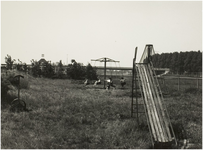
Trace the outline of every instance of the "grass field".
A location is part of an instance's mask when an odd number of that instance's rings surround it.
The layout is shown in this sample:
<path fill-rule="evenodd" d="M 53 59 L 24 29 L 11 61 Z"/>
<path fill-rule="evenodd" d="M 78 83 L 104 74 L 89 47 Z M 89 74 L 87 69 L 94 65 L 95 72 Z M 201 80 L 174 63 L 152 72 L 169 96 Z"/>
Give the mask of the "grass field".
<path fill-rule="evenodd" d="M 28 109 L 33 110 L 28 112 L 13 113 L 9 111 L 9 105 L 4 104 L 1 108 L 1 148 L 4 149 L 86 149 L 146 149 L 150 148 L 151 144 L 149 132 L 146 126 L 140 129 L 137 127 L 136 119 L 130 117 L 131 94 L 130 83 L 123 90 L 117 83 L 117 89 L 104 90 L 102 85 L 95 87 L 89 85 L 85 87 L 80 81 L 62 80 L 55 80 L 40 78 L 35 79 L 30 77 L 29 80 L 28 87 L 21 90 L 21 97 L 27 104 Z M 202 148 L 202 94 L 200 91 L 191 93 L 187 92 L 173 92 L 173 94 L 166 97 L 165 102 L 175 131 L 179 139 L 187 138 L 192 145 L 190 148 Z M 17 90 L 13 87 L 9 92 L 8 101 L 17 96 Z"/>

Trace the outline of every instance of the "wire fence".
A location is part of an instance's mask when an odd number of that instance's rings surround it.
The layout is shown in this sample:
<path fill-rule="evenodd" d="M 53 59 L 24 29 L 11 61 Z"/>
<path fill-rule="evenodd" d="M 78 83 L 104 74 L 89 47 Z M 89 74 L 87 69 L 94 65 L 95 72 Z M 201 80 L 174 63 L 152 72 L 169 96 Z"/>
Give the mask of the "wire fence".
<path fill-rule="evenodd" d="M 167 76 L 169 77 L 164 77 L 158 78 L 160 86 L 163 88 L 167 87 L 166 86 L 170 88 L 178 91 L 182 91 L 190 88 L 202 89 L 202 78 L 186 77 L 171 77 Z"/>
<path fill-rule="evenodd" d="M 166 76 L 158 77 L 158 80 L 161 87 L 161 89 L 168 88 L 173 89 L 178 91 L 182 91 L 191 88 L 202 89 L 202 78 L 198 77 L 184 77 L 178 76 L 180 77 L 170 75 Z M 110 76 L 113 80 L 114 84 L 119 85 L 120 85 L 120 80 L 123 76 L 126 82 L 125 88 L 130 89 L 132 84 L 132 75 L 130 71 L 127 72 L 125 71 L 121 73 L 121 71 L 107 71 L 106 78 L 107 80 Z M 24 79 L 28 81 L 29 83 L 29 79 L 33 78 L 32 76 L 25 72 L 20 72 L 16 70 L 12 70 L 4 71 L 5 70 L 1 71 L 1 77 L 5 77 L 14 76 L 20 74 L 24 76 Z M 104 77 L 102 72 L 99 76 L 100 79 L 103 84 Z M 94 83 L 94 81 L 91 82 Z M 82 81 L 81 83 L 83 83 Z"/>

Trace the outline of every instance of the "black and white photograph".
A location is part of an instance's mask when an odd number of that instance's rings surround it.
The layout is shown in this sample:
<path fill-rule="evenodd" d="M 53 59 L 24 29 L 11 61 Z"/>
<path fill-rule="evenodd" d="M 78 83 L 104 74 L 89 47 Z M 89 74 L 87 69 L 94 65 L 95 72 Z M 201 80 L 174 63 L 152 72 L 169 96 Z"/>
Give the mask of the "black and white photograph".
<path fill-rule="evenodd" d="M 132 1 L 91 1 L 47 0 L 43 1 L 17 0 L 12 1 L 2 0 L 1 5 L 1 139 L 1 149 L 202 149 L 202 11 L 202 1 Z"/>

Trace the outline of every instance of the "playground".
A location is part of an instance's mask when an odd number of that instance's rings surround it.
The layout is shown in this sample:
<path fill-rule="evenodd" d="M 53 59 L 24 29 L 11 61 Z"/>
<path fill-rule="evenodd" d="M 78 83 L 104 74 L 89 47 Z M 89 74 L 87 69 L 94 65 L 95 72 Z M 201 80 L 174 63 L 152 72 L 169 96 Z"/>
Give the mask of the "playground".
<path fill-rule="evenodd" d="M 147 124 L 143 123 L 142 128 L 138 128 L 136 118 L 131 118 L 131 91 L 129 86 L 127 83 L 125 87 L 129 90 L 117 89 L 103 90 L 93 87 L 86 87 L 82 84 L 74 83 L 69 80 L 61 80 L 41 79 L 29 78 L 29 88 L 20 90 L 21 98 L 25 101 L 30 112 L 11 113 L 7 107 L 3 107 L 1 113 L 1 148 L 5 148 L 36 149 L 46 149 L 55 148 L 59 149 L 68 148 L 104 149 L 111 148 L 115 149 L 119 148 L 124 149 L 147 149 L 151 147 L 151 142 Z M 175 133 L 180 136 L 179 139 L 183 140 L 186 136 L 181 132 L 182 128 L 187 133 L 187 139 L 190 141 L 189 144 L 194 144 L 189 147 L 192 148 L 202 148 L 201 137 L 202 131 L 201 112 L 202 100 L 201 93 L 176 92 L 164 99 L 167 106 L 168 113 L 170 114 L 172 125 L 175 125 L 176 129 Z M 18 90 L 14 89 L 9 91 L 10 95 L 16 96 Z M 141 120 L 146 119 L 144 115 Z"/>
<path fill-rule="evenodd" d="M 136 48 L 133 66 L 133 72 L 131 76 L 125 78 L 127 83 L 123 88 L 120 83 L 120 76 L 114 76 L 113 81 L 115 88 L 105 89 L 105 79 L 108 79 L 108 74 L 104 73 L 102 83 L 98 85 L 89 84 L 85 86 L 84 81 L 39 78 L 27 77 L 21 79 L 21 82 L 29 82 L 28 86 L 20 90 L 14 87 L 10 90 L 8 100 L 13 101 L 16 97 L 16 95 L 26 102 L 26 109 L 30 112 L 24 111 L 11 113 L 8 108 L 11 106 L 6 106 L 2 107 L 1 118 L 2 122 L 2 148 L 37 149 L 108 149 L 133 149 L 164 148 L 202 148 L 202 123 L 201 119 L 202 105 L 202 95 L 201 90 L 188 88 L 183 90 L 175 90 L 168 88 L 166 97 L 163 93 L 167 90 L 160 83 L 156 77 L 153 67 L 149 63 L 143 62 L 150 57 L 144 54 L 140 63 L 135 63 L 137 49 Z M 148 51 L 153 48 L 148 45 L 145 50 Z"/>

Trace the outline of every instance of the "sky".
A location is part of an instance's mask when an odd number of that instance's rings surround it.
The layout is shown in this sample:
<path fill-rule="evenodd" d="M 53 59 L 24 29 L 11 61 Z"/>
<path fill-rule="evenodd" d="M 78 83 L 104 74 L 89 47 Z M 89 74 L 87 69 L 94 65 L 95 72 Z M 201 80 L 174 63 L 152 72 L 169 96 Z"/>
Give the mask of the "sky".
<path fill-rule="evenodd" d="M 91 59 L 97 59 L 106 57 L 121 62 L 119 63 L 107 63 L 108 66 L 132 67 L 132 64 L 135 51 L 135 47 L 138 47 L 137 60 L 138 63 L 144 50 L 146 44 L 152 44 L 156 53 L 166 53 L 190 51 L 202 51 L 202 2 L 200 1 L 121 1 L 37 1 L 33 2 L 29 1 L 1 1 L 1 63 L 5 63 L 5 58 L 7 54 L 14 59 L 30 64 L 32 59 L 37 60 L 41 59 L 43 54 L 45 59 L 53 63 L 61 61 L 64 65 L 71 63 L 71 58 L 85 65 L 90 63 L 99 67 L 104 63 L 91 61 Z"/>

